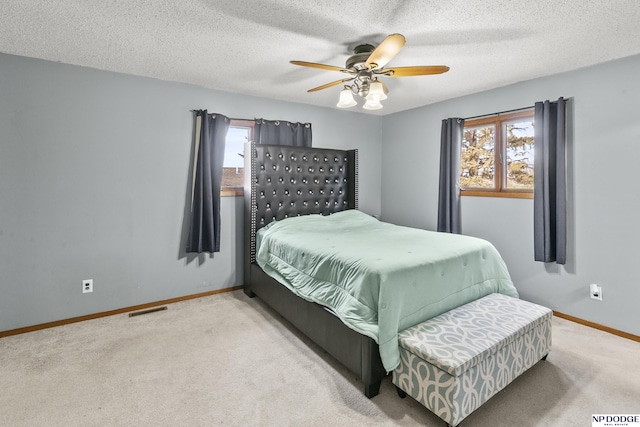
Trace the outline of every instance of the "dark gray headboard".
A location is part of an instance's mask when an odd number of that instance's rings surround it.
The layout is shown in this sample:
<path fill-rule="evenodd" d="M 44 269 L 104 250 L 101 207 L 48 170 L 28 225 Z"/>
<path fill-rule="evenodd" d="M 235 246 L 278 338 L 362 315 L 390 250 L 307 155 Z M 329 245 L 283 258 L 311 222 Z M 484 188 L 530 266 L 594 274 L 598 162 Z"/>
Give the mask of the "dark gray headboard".
<path fill-rule="evenodd" d="M 247 240 L 249 262 L 255 262 L 255 238 L 257 230 L 273 221 L 280 220 L 293 216 L 316 214 L 326 215 L 343 210 L 358 208 L 358 150 L 344 150 L 296 147 L 248 143 L 245 148 L 245 182 L 244 187 L 245 209 L 245 240 Z"/>

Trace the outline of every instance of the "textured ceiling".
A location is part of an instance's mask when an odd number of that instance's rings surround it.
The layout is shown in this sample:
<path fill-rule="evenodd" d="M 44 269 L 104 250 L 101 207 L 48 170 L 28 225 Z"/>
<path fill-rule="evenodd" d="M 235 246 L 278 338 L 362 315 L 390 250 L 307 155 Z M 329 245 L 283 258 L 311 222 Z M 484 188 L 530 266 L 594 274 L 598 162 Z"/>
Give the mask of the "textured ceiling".
<path fill-rule="evenodd" d="M 452 70 L 442 75 L 384 79 L 390 92 L 383 109 L 369 114 L 388 114 L 447 99 L 640 53 L 640 1 L 634 0 L 409 0 L 382 1 L 369 0 L 262 0 L 1 0 L 0 52 L 197 85 L 226 91 L 335 108 L 341 85 L 308 94 L 306 90 L 345 77 L 339 72 L 291 66 L 290 59 L 342 66 L 356 44 L 366 42 L 376 45 L 387 35 L 396 32 L 406 35 L 407 45 L 387 66 L 448 65 Z M 359 106 L 351 110 L 367 112 Z"/>

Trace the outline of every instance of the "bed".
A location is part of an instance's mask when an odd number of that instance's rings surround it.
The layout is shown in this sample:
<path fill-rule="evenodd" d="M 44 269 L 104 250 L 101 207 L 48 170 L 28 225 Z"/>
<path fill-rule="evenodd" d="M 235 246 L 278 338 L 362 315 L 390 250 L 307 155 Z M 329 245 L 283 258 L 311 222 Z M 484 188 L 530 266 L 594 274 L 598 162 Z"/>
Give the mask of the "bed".
<path fill-rule="evenodd" d="M 413 229 L 383 223 L 358 211 L 358 150 L 338 150 L 247 144 L 245 155 L 245 247 L 244 291 L 249 297 L 258 296 L 297 328 L 349 369 L 363 382 L 365 395 L 370 398 L 377 394 L 383 377 L 398 363 L 397 333 L 402 330 L 450 309 L 495 292 L 518 297 L 504 264 L 493 246 L 480 239 Z M 403 252 L 394 257 L 401 261 L 402 268 L 389 262 L 391 246 Z M 340 254 L 344 244 L 365 256 L 354 261 L 353 254 Z M 362 265 L 365 274 L 353 279 L 358 270 L 354 265 Z M 326 260 L 317 259 L 314 250 L 329 256 Z M 422 253 L 430 245 L 430 258 L 425 260 Z M 422 278 L 428 278 L 430 289 L 425 289 Z M 329 277 L 315 276 L 316 271 L 324 271 Z M 356 308 L 344 301 L 357 299 Z M 330 237 L 331 230 L 338 230 L 338 234 Z M 491 267 L 486 267 L 487 259 L 491 260 Z M 278 240 L 288 235 L 289 241 Z M 303 260 L 313 259 L 307 266 Z M 327 264 L 332 268 L 317 268 Z M 367 229 L 376 230 L 367 235 Z"/>

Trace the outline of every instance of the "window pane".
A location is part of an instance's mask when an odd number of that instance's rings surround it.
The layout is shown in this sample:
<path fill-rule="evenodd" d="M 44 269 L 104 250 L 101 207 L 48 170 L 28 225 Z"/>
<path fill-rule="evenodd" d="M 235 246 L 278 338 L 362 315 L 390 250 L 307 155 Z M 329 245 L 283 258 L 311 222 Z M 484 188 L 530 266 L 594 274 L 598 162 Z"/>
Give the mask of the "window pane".
<path fill-rule="evenodd" d="M 522 120 L 505 124 L 506 146 L 506 154 L 507 162 L 505 187 L 509 189 L 533 189 L 534 185 L 534 135 L 533 120 Z"/>
<path fill-rule="evenodd" d="M 494 179 L 495 169 L 495 125 L 483 126 L 465 128 L 463 138 L 461 150 L 461 173 L 460 182 L 461 188 L 466 189 L 478 188 L 479 189 L 495 189 L 495 183 Z"/>
<path fill-rule="evenodd" d="M 229 126 L 225 144 L 225 153 L 223 174 L 222 183 L 222 187 L 243 187 L 243 173 L 244 161 L 243 159 L 244 143 L 249 141 L 250 128 L 246 127 L 239 127 Z"/>

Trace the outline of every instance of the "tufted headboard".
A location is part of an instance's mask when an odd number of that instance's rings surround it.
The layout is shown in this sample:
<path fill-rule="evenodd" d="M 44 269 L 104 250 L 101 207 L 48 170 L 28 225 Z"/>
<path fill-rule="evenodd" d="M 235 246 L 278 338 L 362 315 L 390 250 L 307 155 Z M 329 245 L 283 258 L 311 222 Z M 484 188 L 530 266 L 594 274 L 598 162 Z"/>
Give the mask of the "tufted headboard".
<path fill-rule="evenodd" d="M 293 216 L 312 214 L 328 214 L 349 209 L 358 209 L 358 150 L 344 150 L 296 147 L 247 143 L 245 147 L 245 179 L 244 183 L 245 211 L 245 230 L 248 249 L 245 254 L 251 264 L 255 262 L 256 231 L 273 221 L 280 220 Z"/>

